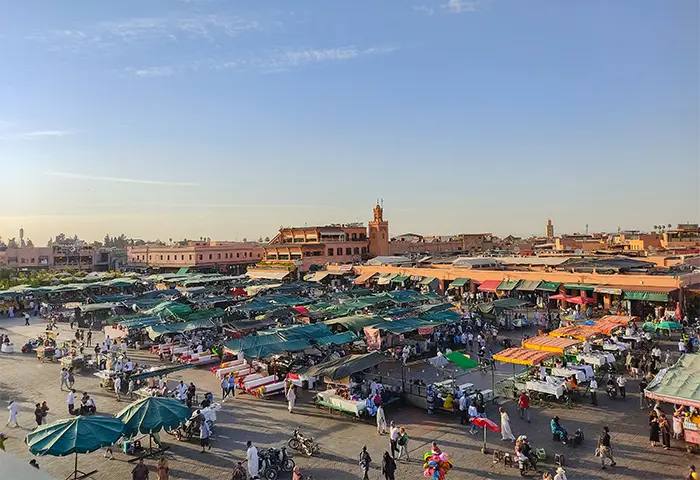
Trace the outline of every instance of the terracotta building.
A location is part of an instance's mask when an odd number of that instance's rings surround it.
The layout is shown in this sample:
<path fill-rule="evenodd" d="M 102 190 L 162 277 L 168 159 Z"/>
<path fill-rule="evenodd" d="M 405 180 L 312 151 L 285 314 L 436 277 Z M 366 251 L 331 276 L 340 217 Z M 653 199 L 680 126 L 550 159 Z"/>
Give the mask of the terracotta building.
<path fill-rule="evenodd" d="M 0 265 L 20 269 L 37 269 L 60 270 L 64 269 L 81 270 L 109 270 L 118 269 L 123 261 L 117 249 L 101 247 L 97 248 L 84 242 L 66 244 L 56 244 L 46 247 L 32 247 L 6 248 L 0 252 Z"/>
<path fill-rule="evenodd" d="M 423 254 L 427 254 L 431 255 L 456 253 L 475 254 L 488 251 L 494 247 L 493 238 L 492 233 L 480 233 L 476 234 L 462 234 L 447 236 L 423 236 L 415 234 L 405 234 L 391 239 L 388 246 L 390 255 Z"/>
<path fill-rule="evenodd" d="M 182 246 L 172 246 L 150 245 L 127 248 L 127 257 L 128 265 L 135 267 L 152 267 L 177 269 L 185 267 L 233 271 L 237 273 L 245 272 L 245 266 L 255 264 L 263 259 L 263 248 L 258 243 L 214 241 L 208 242 L 194 241 Z"/>

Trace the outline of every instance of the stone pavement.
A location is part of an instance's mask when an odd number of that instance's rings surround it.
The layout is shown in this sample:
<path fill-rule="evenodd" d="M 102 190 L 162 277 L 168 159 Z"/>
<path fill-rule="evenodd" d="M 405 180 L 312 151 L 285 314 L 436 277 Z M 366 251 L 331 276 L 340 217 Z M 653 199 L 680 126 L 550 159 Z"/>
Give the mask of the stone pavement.
<path fill-rule="evenodd" d="M 311 404 L 312 394 L 305 391 L 298 399 L 296 412 L 290 416 L 281 397 L 265 401 L 242 395 L 226 403 L 219 413 L 210 452 L 202 454 L 195 442 L 179 442 L 163 432 L 160 438 L 172 447 L 168 453 L 171 477 L 175 480 L 229 479 L 235 462 L 245 459 L 244 444 L 250 439 L 259 447 L 284 445 L 293 428 L 300 427 L 303 434 L 315 436 L 322 448 L 318 458 L 294 457 L 304 474 L 312 474 L 316 480 L 360 479 L 358 456 L 362 445 L 367 445 L 373 460 L 372 479 L 383 478 L 379 470 L 382 454 L 388 447 L 388 437 L 377 435 L 374 425 L 317 409 Z M 676 441 L 671 452 L 649 446 L 646 412 L 639 410 L 636 382 L 629 381 L 627 400 L 611 400 L 599 394 L 600 407 L 595 408 L 585 404 L 569 408 L 551 405 L 533 406 L 532 425 L 520 420 L 513 403 L 505 403 L 515 435 L 527 434 L 534 447 L 545 447 L 549 458 L 542 466 L 553 472 L 554 453 L 564 453 L 568 479 L 598 479 L 635 480 L 680 479 L 693 459 Z M 406 427 L 410 438 L 409 446 L 411 461 L 399 463 L 396 479 L 422 478 L 422 455 L 434 440 L 450 455 L 455 466 L 446 478 L 455 480 L 520 478 L 518 470 L 492 464 L 491 457 L 480 453 L 482 435 L 471 436 L 455 417 L 444 415 L 428 416 L 426 412 L 410 407 L 391 407 L 386 410 L 388 419 Z M 32 457 L 22 439 L 33 427 L 33 404 L 46 399 L 50 407 L 49 422 L 66 417 L 65 393 L 59 390 L 59 365 L 54 363 L 38 363 L 34 355 L 0 354 L 0 404 L 4 405 L 11 397 L 21 402 L 20 428 L 1 427 L 10 438 L 6 443 L 7 450 L 28 461 Z M 131 479 L 132 464 L 127 463 L 127 456 L 117 452 L 113 461 L 104 459 L 100 451 L 79 457 L 79 469 L 86 471 L 97 469 L 94 479 Z M 101 389 L 97 378 L 91 375 L 76 377 L 77 392 L 87 391 L 95 398 L 99 412 L 114 414 L 127 404 L 118 403 L 113 393 Z M 552 442 L 548 421 L 555 415 L 559 415 L 563 426 L 571 432 L 582 427 L 587 439 L 582 447 L 573 449 Z M 601 472 L 594 452 L 597 438 L 603 425 L 610 426 L 614 452 L 618 466 Z M 35 336 L 44 326 L 39 324 L 25 327 L 20 320 L 0 319 L 0 333 L 9 333 L 17 348 L 30 336 Z M 184 371 L 170 378 L 195 382 L 200 392 L 209 391 L 219 394 L 219 384 L 206 368 Z M 73 458 L 38 458 L 42 469 L 62 479 L 72 471 Z M 500 442 L 500 435 L 489 431 L 488 446 L 513 451 L 510 442 Z M 490 384 L 490 375 L 474 373 L 464 377 L 476 384 Z M 156 358 L 144 352 L 131 352 L 137 361 L 158 362 Z M 499 376 L 512 372 L 511 366 L 501 366 Z M 155 460 L 146 460 L 155 479 Z M 71 335 L 67 325 L 60 325 L 61 335 Z M 493 406 L 488 413 L 491 418 L 499 418 Z M 410 367 L 422 371 L 422 363 Z M 102 341 L 99 333 L 94 340 Z"/>

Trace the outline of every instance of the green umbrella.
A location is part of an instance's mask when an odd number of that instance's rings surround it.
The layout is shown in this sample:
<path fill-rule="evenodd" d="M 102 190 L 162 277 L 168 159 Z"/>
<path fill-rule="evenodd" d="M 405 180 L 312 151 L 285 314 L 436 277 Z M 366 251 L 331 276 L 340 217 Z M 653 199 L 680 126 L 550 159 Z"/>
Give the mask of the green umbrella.
<path fill-rule="evenodd" d="M 642 330 L 646 332 L 652 332 L 656 331 L 656 324 L 655 324 L 652 322 L 645 322 L 642 327 Z"/>
<path fill-rule="evenodd" d="M 40 427 L 28 434 L 25 440 L 31 453 L 38 455 L 65 456 L 75 454 L 75 469 L 72 477 L 77 479 L 79 474 L 83 477 L 89 475 L 77 470 L 77 454 L 82 453 L 90 453 L 103 447 L 112 445 L 121 437 L 124 430 L 124 425 L 118 418 L 103 416 L 78 416 L 73 418 L 61 420 Z"/>
<path fill-rule="evenodd" d="M 125 436 L 132 436 L 138 433 L 150 434 L 158 432 L 162 429 L 170 430 L 176 428 L 184 421 L 190 417 L 190 409 L 178 400 L 173 398 L 163 397 L 146 397 L 131 404 L 126 407 L 115 416 L 125 424 Z"/>
<path fill-rule="evenodd" d="M 678 329 L 682 329 L 683 327 L 680 323 L 671 321 L 665 321 L 660 323 L 655 325 L 657 329 L 673 330 Z"/>

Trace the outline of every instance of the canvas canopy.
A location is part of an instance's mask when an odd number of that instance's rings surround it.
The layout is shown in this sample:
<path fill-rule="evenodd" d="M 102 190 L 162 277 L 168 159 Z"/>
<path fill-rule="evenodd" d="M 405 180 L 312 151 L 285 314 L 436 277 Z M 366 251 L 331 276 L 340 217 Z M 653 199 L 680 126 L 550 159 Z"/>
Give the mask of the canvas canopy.
<path fill-rule="evenodd" d="M 541 281 L 537 280 L 524 280 L 520 282 L 521 283 L 517 286 L 516 290 L 521 291 L 533 291 L 537 290 L 538 286 L 540 285 Z"/>
<path fill-rule="evenodd" d="M 275 355 L 287 352 L 301 351 L 313 347 L 308 341 L 302 340 L 293 340 L 291 341 L 287 341 L 262 345 L 243 350 L 244 356 L 250 358 L 264 358 L 271 355 Z"/>
<path fill-rule="evenodd" d="M 673 366 L 661 370 L 647 387 L 644 393 L 647 398 L 663 401 L 668 403 L 700 408 L 700 355 L 696 354 L 684 354 L 680 358 Z"/>
<path fill-rule="evenodd" d="M 363 284 L 376 275 L 376 272 L 367 272 L 363 273 L 353 280 L 353 282 L 357 285 Z"/>
<path fill-rule="evenodd" d="M 458 278 L 451 282 L 451 283 L 448 288 L 454 288 L 463 287 L 469 284 L 470 279 L 468 278 Z"/>
<path fill-rule="evenodd" d="M 172 373 L 193 367 L 193 364 L 180 364 L 182 365 L 168 366 L 163 366 L 154 368 L 148 371 L 137 374 L 130 375 L 130 379 L 139 380 L 143 380 L 154 377 L 162 376 L 166 376 Z"/>
<path fill-rule="evenodd" d="M 460 352 L 452 352 L 444 356 L 448 359 L 448 360 L 464 370 L 467 370 L 475 368 L 479 366 L 479 363 L 473 360 Z"/>
<path fill-rule="evenodd" d="M 205 319 L 194 320 L 192 321 L 155 325 L 147 327 L 146 330 L 150 338 L 154 340 L 164 334 L 174 334 L 201 329 L 214 328 L 215 326 L 210 319 L 203 318 Z"/>
<path fill-rule="evenodd" d="M 385 322 L 384 318 L 372 315 L 354 315 L 350 316 L 339 317 L 322 322 L 327 325 L 341 325 L 348 330 L 355 332 L 361 331 L 363 328 L 377 325 Z"/>
<path fill-rule="evenodd" d="M 602 333 L 607 334 L 611 334 L 616 328 L 620 328 L 625 327 L 631 322 L 639 321 L 639 317 L 633 316 L 624 316 L 606 315 L 601 318 L 595 322 L 594 326 L 599 329 Z"/>
<path fill-rule="evenodd" d="M 567 338 L 561 338 L 543 335 L 541 336 L 532 337 L 522 341 L 522 346 L 529 349 L 563 354 L 564 350 L 565 350 L 581 343 L 581 341 Z"/>
<path fill-rule="evenodd" d="M 550 332 L 549 335 L 553 337 L 569 337 L 583 341 L 594 336 L 601 334 L 601 330 L 594 326 L 578 325 L 572 325 L 574 326 L 562 327 Z"/>
<path fill-rule="evenodd" d="M 109 302 L 105 303 L 91 304 L 82 305 L 79 307 L 82 313 L 90 313 L 99 311 L 103 311 L 110 310 L 120 306 L 124 306 L 120 303 Z"/>
<path fill-rule="evenodd" d="M 535 365 L 555 355 L 553 352 L 549 352 L 516 347 L 512 347 L 493 355 L 492 359 L 505 363 L 509 363 L 523 365 Z"/>
<path fill-rule="evenodd" d="M 495 292 L 497 288 L 501 283 L 501 280 L 485 280 L 479 285 L 478 290 L 484 292 Z"/>
<path fill-rule="evenodd" d="M 333 380 L 338 380 L 349 376 L 380 364 L 389 359 L 381 353 L 375 351 L 366 354 L 356 355 L 352 355 L 327 361 L 311 367 L 304 374 L 317 377 L 326 376 Z"/>
<path fill-rule="evenodd" d="M 353 342 L 359 338 L 352 332 L 343 332 L 334 335 L 326 336 L 316 339 L 315 338 L 315 343 L 322 345 L 341 345 Z"/>

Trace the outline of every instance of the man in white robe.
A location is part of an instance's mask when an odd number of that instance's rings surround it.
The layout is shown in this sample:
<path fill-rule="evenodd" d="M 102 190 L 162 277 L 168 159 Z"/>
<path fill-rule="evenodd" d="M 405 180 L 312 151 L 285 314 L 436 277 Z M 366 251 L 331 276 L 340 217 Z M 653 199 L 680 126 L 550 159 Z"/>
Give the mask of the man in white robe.
<path fill-rule="evenodd" d="M 295 405 L 296 397 L 295 386 L 291 385 L 287 392 L 286 396 L 288 401 L 288 410 L 290 414 L 294 412 L 293 411 Z"/>
<path fill-rule="evenodd" d="M 387 433 L 387 424 L 385 415 L 384 410 L 381 404 L 377 409 L 376 415 L 377 427 L 377 432 L 381 435 Z"/>
<path fill-rule="evenodd" d="M 259 472 L 259 464 L 257 448 L 253 446 L 251 441 L 248 441 L 246 445 L 247 447 L 246 458 L 247 456 L 247 468 L 249 476 L 253 479 L 257 479 Z"/>
<path fill-rule="evenodd" d="M 19 411 L 19 405 L 13 399 L 9 404 L 7 408 L 9 412 L 9 417 L 8 421 L 6 425 L 9 426 L 13 423 L 15 427 L 19 427 L 18 423 L 17 418 Z"/>
<path fill-rule="evenodd" d="M 510 420 L 509 416 L 503 408 L 499 408 L 501 419 L 501 426 L 502 440 L 509 440 L 513 442 L 515 441 L 515 437 L 512 432 L 510 424 Z"/>

